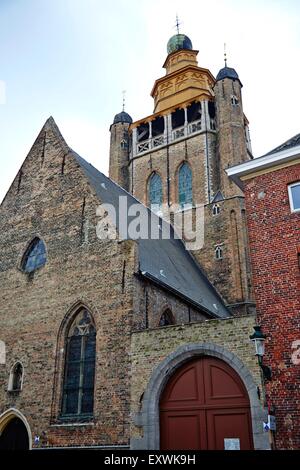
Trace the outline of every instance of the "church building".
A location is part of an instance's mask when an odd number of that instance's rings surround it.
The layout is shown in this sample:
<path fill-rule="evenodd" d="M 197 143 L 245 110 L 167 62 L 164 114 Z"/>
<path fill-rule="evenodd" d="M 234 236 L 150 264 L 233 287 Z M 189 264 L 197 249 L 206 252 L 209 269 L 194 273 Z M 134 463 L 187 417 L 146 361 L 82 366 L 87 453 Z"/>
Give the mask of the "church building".
<path fill-rule="evenodd" d="M 168 41 L 165 76 L 156 80 L 151 93 L 154 100 L 153 114 L 135 121 L 124 110 L 116 115 L 111 126 L 109 177 L 105 176 L 69 147 L 52 117 L 47 120 L 20 169 L 0 207 L 0 280 L 2 304 L 0 337 L 3 360 L 0 364 L 0 448 L 29 449 L 41 448 L 150 449 L 177 450 L 270 449 L 269 434 L 262 429 L 267 417 L 265 381 L 250 337 L 257 320 L 252 289 L 243 191 L 226 175 L 226 169 L 252 159 L 247 119 L 243 111 L 240 79 L 236 71 L 225 64 L 215 79 L 209 70 L 198 65 L 197 53 L 187 35 L 177 34 Z M 175 221 L 189 216 L 201 242 L 190 248 L 188 236 L 179 237 Z M 137 211 L 143 215 L 137 222 Z"/>

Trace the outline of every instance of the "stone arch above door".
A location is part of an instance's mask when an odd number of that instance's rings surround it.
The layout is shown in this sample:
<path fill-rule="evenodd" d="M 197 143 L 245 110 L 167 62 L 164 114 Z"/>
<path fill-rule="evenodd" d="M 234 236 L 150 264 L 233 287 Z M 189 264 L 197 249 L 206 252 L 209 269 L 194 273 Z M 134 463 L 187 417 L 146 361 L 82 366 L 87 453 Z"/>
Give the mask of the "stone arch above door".
<path fill-rule="evenodd" d="M 143 438 L 139 439 L 132 439 L 131 444 L 131 449 L 159 450 L 160 446 L 159 415 L 159 403 L 162 392 L 173 373 L 186 362 L 194 358 L 201 356 L 211 356 L 221 359 L 229 365 L 237 372 L 243 383 L 247 391 L 250 401 L 252 424 L 254 449 L 259 450 L 270 449 L 267 433 L 263 432 L 263 422 L 266 418 L 267 412 L 263 408 L 257 396 L 257 386 L 249 370 L 238 357 L 226 349 L 218 345 L 211 343 L 194 343 L 181 346 L 169 355 L 156 367 L 151 376 L 144 394 L 142 409 L 140 414 L 136 420 L 143 429 Z"/>
<path fill-rule="evenodd" d="M 29 424 L 25 416 L 18 410 L 14 408 L 10 408 L 0 415 L 0 439 L 2 434 L 7 426 L 12 420 L 16 418 L 18 419 L 23 423 L 28 435 L 28 441 L 29 449 L 32 449 L 32 436 Z"/>

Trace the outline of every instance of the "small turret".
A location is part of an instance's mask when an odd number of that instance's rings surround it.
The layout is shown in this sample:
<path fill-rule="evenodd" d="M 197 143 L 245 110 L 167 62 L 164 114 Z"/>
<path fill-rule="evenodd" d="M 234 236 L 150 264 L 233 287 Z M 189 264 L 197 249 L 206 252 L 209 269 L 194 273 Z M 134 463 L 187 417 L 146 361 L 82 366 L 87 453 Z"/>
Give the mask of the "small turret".
<path fill-rule="evenodd" d="M 127 113 L 123 110 L 114 117 L 113 123 L 110 127 L 111 138 L 110 141 L 110 149 L 109 172 L 109 177 L 125 189 L 129 190 L 129 176 L 128 172 L 129 152 L 129 127 L 132 122 L 131 116 Z"/>
<path fill-rule="evenodd" d="M 250 159 L 250 154 L 248 153 L 249 147 L 247 140 L 247 121 L 243 112 L 241 88 L 242 84 L 235 69 L 228 67 L 225 59 L 225 67 L 220 70 L 216 78 L 216 83 L 214 87 L 216 108 L 217 128 L 217 149 L 220 167 L 220 189 L 226 197 L 230 197 L 236 194 L 237 190 L 229 180 L 225 172 L 226 168 L 233 166 Z"/>

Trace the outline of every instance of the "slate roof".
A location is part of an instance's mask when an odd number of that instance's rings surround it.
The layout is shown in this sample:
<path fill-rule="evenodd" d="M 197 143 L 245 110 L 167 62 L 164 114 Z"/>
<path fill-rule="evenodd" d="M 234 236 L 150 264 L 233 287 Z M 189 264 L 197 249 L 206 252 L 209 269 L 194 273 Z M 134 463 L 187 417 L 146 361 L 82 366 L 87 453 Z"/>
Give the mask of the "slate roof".
<path fill-rule="evenodd" d="M 214 203 L 222 201 L 224 201 L 224 197 L 221 191 L 219 189 L 214 196 L 211 202 Z"/>
<path fill-rule="evenodd" d="M 152 212 L 121 187 L 99 171 L 70 148 L 71 153 L 84 172 L 102 203 L 112 204 L 118 212 L 120 196 L 126 197 L 128 207 L 138 203 L 146 212 L 149 223 L 151 219 L 156 225 L 161 227 L 160 234 L 165 230 L 170 230 L 170 239 L 138 239 L 139 251 L 139 262 L 140 274 L 145 277 L 180 296 L 199 309 L 207 313 L 210 317 L 223 318 L 231 316 L 222 299 L 205 275 L 198 264 L 184 245 L 182 241 L 174 236 L 174 230 L 169 224 Z M 121 237 L 125 239 L 130 238 L 126 232 L 129 224 L 136 216 L 128 218 L 126 227 L 121 227 L 117 219 L 117 229 Z"/>
<path fill-rule="evenodd" d="M 285 142 L 267 153 L 263 156 L 267 155 L 270 155 L 281 151 L 290 149 L 294 147 L 296 147 L 300 145 L 300 133 L 296 135 L 289 139 Z"/>
<path fill-rule="evenodd" d="M 113 124 L 120 123 L 127 123 L 131 124 L 133 122 L 131 116 L 127 113 L 124 111 L 121 112 L 115 115 L 113 122 Z"/>
<path fill-rule="evenodd" d="M 239 77 L 237 73 L 234 68 L 231 68 L 226 66 L 220 70 L 217 75 L 216 80 L 217 81 L 224 80 L 222 79 L 229 78 L 235 80 L 239 80 Z"/>

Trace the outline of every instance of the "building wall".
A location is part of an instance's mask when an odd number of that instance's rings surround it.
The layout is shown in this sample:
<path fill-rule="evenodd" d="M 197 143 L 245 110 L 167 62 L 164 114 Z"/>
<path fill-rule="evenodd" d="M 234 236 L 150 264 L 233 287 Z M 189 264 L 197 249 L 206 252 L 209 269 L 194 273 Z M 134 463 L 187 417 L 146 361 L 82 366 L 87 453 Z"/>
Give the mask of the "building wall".
<path fill-rule="evenodd" d="M 254 288 L 257 305 L 258 319 L 263 331 L 267 336 L 265 362 L 272 370 L 272 379 L 266 386 L 270 404 L 274 409 L 277 421 L 277 431 L 275 435 L 276 444 L 279 449 L 300 449 L 300 409 L 299 402 L 300 372 L 299 355 L 292 343 L 300 340 L 300 300 L 299 296 L 300 286 L 299 260 L 300 238 L 300 213 L 291 213 L 289 202 L 287 184 L 300 180 L 300 165 L 298 164 L 259 175 L 245 181 L 245 192 Z"/>
<path fill-rule="evenodd" d="M 152 152 L 147 153 L 131 160 L 129 168 L 132 191 L 135 197 L 147 205 L 149 204 L 149 179 L 154 170 L 162 177 L 163 197 L 163 203 L 168 205 L 168 173 L 170 186 L 169 193 L 170 205 L 178 204 L 178 171 L 183 161 L 187 162 L 191 167 L 193 175 L 193 200 L 195 205 L 205 205 L 204 214 L 204 246 L 200 249 L 196 249 L 193 253 L 203 268 L 210 281 L 222 296 L 226 304 L 233 305 L 232 310 L 235 315 L 246 313 L 254 307 L 251 288 L 251 277 L 245 216 L 244 200 L 243 196 L 239 194 L 219 202 L 220 212 L 217 216 L 213 216 L 213 203 L 208 203 L 219 189 L 220 165 L 216 150 L 216 136 L 214 132 L 205 132 Z M 216 260 L 215 249 L 218 244 L 223 250 L 223 260 Z M 228 186 L 235 185 L 226 177 L 228 181 Z M 236 194 L 241 192 L 237 189 Z"/>
<path fill-rule="evenodd" d="M 254 435 L 257 448 L 268 448 L 267 436 L 263 436 L 262 430 L 263 412 L 263 394 L 258 402 L 256 386 L 263 392 L 260 371 L 249 336 L 252 332 L 256 317 L 250 316 L 243 317 L 208 321 L 200 323 L 183 324 L 176 326 L 170 326 L 133 333 L 131 343 L 131 356 L 132 360 L 131 371 L 132 380 L 131 385 L 131 447 L 136 448 L 149 448 L 149 439 L 157 442 L 157 437 L 150 434 L 159 433 L 158 415 L 154 416 L 156 412 L 155 408 L 147 409 L 149 400 L 155 401 L 157 410 L 160 395 L 153 397 L 153 390 L 148 388 L 155 374 L 164 384 L 174 369 L 173 361 L 177 351 L 182 351 L 183 361 L 188 359 L 184 354 L 190 348 L 196 350 L 201 354 L 201 345 L 203 350 L 211 348 L 210 355 L 220 357 L 220 350 L 226 351 L 231 365 L 236 368 L 237 372 L 243 374 L 242 369 L 246 368 L 246 374 L 252 383 L 251 393 L 253 399 L 251 403 Z M 189 359 L 196 357 L 192 355 Z"/>
<path fill-rule="evenodd" d="M 244 197 L 236 197 L 225 199 L 217 203 L 220 211 L 217 215 L 213 215 L 213 203 L 206 205 L 204 213 L 205 220 L 204 235 L 204 246 L 199 250 L 193 252 L 206 272 L 206 275 L 223 297 L 226 303 L 230 305 L 231 310 L 234 315 L 244 314 L 253 312 L 255 305 L 253 300 L 251 284 L 251 271 L 249 257 L 247 227 L 246 228 Z M 216 246 L 222 247 L 222 259 L 216 259 Z"/>
<path fill-rule="evenodd" d="M 40 436 L 40 442 L 32 446 L 128 446 L 130 437 L 130 336 L 132 331 L 158 326 L 160 318 L 166 307 L 171 310 L 176 323 L 205 320 L 206 316 L 189 307 L 186 303 L 137 276 L 138 268 L 138 245 L 132 241 L 99 240 L 96 235 L 96 209 L 100 203 L 65 144 L 49 122 L 42 130 L 0 208 L 0 279 L 2 304 L 1 313 L 1 339 L 6 345 L 6 364 L 0 366 L 0 415 L 13 407 L 22 413 L 27 420 L 33 436 Z M 94 402 L 94 419 L 90 422 L 65 422 L 60 419 L 61 400 L 65 354 L 65 339 L 68 328 L 76 311 L 82 306 L 88 308 L 94 320 L 97 334 L 96 345 L 96 368 Z M 47 264 L 30 275 L 21 270 L 22 258 L 30 242 L 36 235 L 42 238 L 47 248 Z M 16 361 L 21 361 L 24 368 L 23 390 L 19 393 L 7 391 L 10 371 Z"/>
<path fill-rule="evenodd" d="M 138 330 L 151 329 L 159 327 L 159 323 L 162 315 L 166 310 L 170 310 L 172 314 L 175 324 L 183 324 L 193 322 L 206 320 L 208 317 L 206 313 L 200 312 L 183 301 L 179 298 L 145 280 L 135 283 L 133 309 L 139 319 L 140 323 L 135 323 L 136 327 L 134 331 Z"/>
<path fill-rule="evenodd" d="M 62 446 L 83 445 L 127 445 L 129 441 L 129 411 L 130 381 L 128 373 L 130 366 L 130 332 L 133 327 L 132 309 L 134 281 L 133 273 L 136 269 L 135 243 L 98 240 L 95 229 L 97 200 L 81 171 L 54 134 L 50 126 L 46 126 L 46 136 L 41 133 L 22 168 L 22 177 L 17 176 L 0 209 L 0 269 L 1 301 L 1 338 L 6 344 L 7 357 L 6 364 L 0 367 L 0 414 L 12 407 L 22 412 L 27 419 L 33 434 L 41 436 L 40 445 Z M 59 417 L 64 356 L 64 340 L 59 334 L 63 322 L 70 318 L 80 304 L 88 307 L 94 319 L 97 332 L 97 346 L 94 417 L 93 423 L 83 426 L 62 426 Z M 24 252 L 29 242 L 37 233 L 44 241 L 47 248 L 47 264 L 30 276 L 19 269 Z M 9 373 L 15 361 L 21 361 L 24 367 L 23 390 L 19 393 L 7 392 Z"/>
<path fill-rule="evenodd" d="M 189 138 L 171 144 L 155 151 L 139 156 L 130 161 L 129 170 L 131 181 L 131 191 L 135 197 L 145 204 L 149 205 L 148 192 L 148 184 L 149 178 L 154 171 L 158 172 L 162 179 L 163 191 L 163 203 L 168 205 L 168 184 L 167 180 L 169 176 L 169 204 L 178 204 L 178 171 L 181 164 L 185 161 L 190 165 L 193 175 L 193 196 L 195 204 L 204 204 L 208 202 L 208 179 L 207 162 L 215 168 L 214 159 L 215 153 L 214 134 L 205 132 Z M 212 174 L 210 170 L 210 190 L 212 195 L 217 191 L 218 187 L 213 187 Z M 209 155 L 207 159 L 207 150 Z"/>

